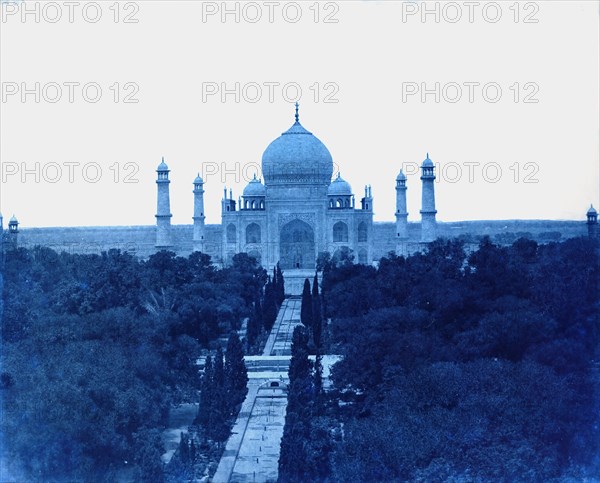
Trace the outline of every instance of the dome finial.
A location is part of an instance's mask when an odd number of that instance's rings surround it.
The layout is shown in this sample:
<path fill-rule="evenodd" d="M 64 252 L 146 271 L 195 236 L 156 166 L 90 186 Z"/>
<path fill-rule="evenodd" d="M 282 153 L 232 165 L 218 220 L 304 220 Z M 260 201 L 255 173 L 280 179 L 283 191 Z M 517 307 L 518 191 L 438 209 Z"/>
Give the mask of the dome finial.
<path fill-rule="evenodd" d="M 295 104 L 295 122 L 298 123 L 299 123 L 299 104 L 297 101 Z"/>

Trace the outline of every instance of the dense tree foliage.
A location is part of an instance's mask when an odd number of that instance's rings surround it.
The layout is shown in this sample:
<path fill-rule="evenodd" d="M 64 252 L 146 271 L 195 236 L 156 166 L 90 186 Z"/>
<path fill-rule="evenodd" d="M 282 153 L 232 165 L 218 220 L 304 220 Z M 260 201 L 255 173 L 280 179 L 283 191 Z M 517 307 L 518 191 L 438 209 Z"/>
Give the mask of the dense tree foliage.
<path fill-rule="evenodd" d="M 323 306 L 332 319 L 332 352 L 344 355 L 333 371 L 335 390 L 329 399 L 343 402 L 328 416 L 326 439 L 334 445 L 328 473 L 321 478 L 332 481 L 557 481 L 569 478 L 579 480 L 600 474 L 600 443 L 599 358 L 599 288 L 600 275 L 598 242 L 583 237 L 544 245 L 525 239 L 516 239 L 511 246 L 497 246 L 485 237 L 477 250 L 467 257 L 459 240 L 439 240 L 430 245 L 428 252 L 404 258 L 392 255 L 381 260 L 377 268 L 323 258 Z M 312 436 L 296 444 L 310 449 Z M 317 474 L 316 467 L 303 470 L 308 474 Z M 299 475 L 285 481 L 303 481 Z"/>
<path fill-rule="evenodd" d="M 260 290 L 256 296 L 253 305 L 253 309 L 247 323 L 246 340 L 246 353 L 250 355 L 261 354 L 269 334 L 275 323 L 280 308 L 285 298 L 284 277 L 278 263 L 274 268 L 272 278 L 268 278 L 263 290 Z"/>
<path fill-rule="evenodd" d="M 161 481 L 160 445 L 157 431 L 165 425 L 172 405 L 196 399 L 199 380 L 196 362 L 203 347 L 208 348 L 219 337 L 239 328 L 240 319 L 251 314 L 267 278 L 264 270 L 245 254 L 235 255 L 231 268 L 216 270 L 206 255 L 195 253 L 186 258 L 167 252 L 160 252 L 143 261 L 116 250 L 96 255 L 72 255 L 38 247 L 30 250 L 21 248 L 7 253 L 4 269 L 2 337 L 2 395 L 4 411 L 2 420 L 3 454 L 31 481 L 55 481 L 81 479 L 88 481 L 114 481 L 116 472 L 128 461 L 130 465 L 137 463 L 139 481 Z M 228 350 L 231 354 L 230 374 L 240 370 L 241 344 L 234 337 Z M 224 390 L 241 396 L 242 374 Z"/>

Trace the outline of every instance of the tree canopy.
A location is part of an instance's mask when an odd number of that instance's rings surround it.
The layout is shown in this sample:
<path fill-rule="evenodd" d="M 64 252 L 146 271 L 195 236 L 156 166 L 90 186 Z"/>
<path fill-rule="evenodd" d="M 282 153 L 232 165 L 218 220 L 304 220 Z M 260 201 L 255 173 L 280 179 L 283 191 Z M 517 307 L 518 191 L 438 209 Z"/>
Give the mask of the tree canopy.
<path fill-rule="evenodd" d="M 143 261 L 115 249 L 98 255 L 57 253 L 47 248 L 37 247 L 32 249 L 21 248 L 7 252 L 3 274 L 2 371 L 0 388 L 4 411 L 1 426 L 3 453 L 28 481 L 113 481 L 124 461 L 138 465 L 140 481 L 160 481 L 156 465 L 161 463 L 156 431 L 165 426 L 171 406 L 183 402 L 196 401 L 199 382 L 197 361 L 202 351 L 215 346 L 217 339 L 239 329 L 240 321 L 254 311 L 254 301 L 258 298 L 267 279 L 265 271 L 245 254 L 235 255 L 231 268 L 216 270 L 207 255 L 194 253 L 185 259 L 170 252 L 160 252 Z M 230 337 L 226 371 L 232 384 L 225 389 L 238 402 L 244 393 L 240 341 Z"/>
<path fill-rule="evenodd" d="M 317 476 L 310 481 L 545 481 L 582 480 L 600 474 L 600 408 L 598 367 L 600 323 L 600 271 L 598 242 L 584 237 L 540 245 L 528 239 L 516 239 L 511 246 L 498 246 L 485 237 L 476 251 L 467 256 L 460 240 L 436 240 L 426 252 L 407 257 L 387 256 L 376 268 L 323 257 L 322 304 L 328 317 L 332 317 L 330 352 L 344 356 L 333 369 L 334 390 L 326 395 L 330 403 L 325 406 L 325 440 L 334 447 L 326 464 L 317 460 L 311 434 L 298 439 L 301 417 L 290 418 L 289 443 L 307 452 L 305 475 Z M 286 475 L 284 481 L 303 481 L 301 477 Z"/>

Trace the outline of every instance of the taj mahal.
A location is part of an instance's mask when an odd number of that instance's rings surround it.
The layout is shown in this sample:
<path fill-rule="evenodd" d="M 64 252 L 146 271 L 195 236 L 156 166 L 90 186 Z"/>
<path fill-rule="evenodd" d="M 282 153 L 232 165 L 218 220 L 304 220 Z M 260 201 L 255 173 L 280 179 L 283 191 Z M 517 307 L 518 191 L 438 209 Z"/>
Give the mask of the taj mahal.
<path fill-rule="evenodd" d="M 170 204 L 170 170 L 163 157 L 156 170 L 157 199 L 156 224 L 140 226 L 20 228 L 18 220 L 13 215 L 5 232 L 0 217 L 3 245 L 30 247 L 40 245 L 72 253 L 100 253 L 114 248 L 145 258 L 164 249 L 183 257 L 195 252 L 207 253 L 216 266 L 228 266 L 235 254 L 246 253 L 255 258 L 264 268 L 271 269 L 278 263 L 290 275 L 295 271 L 300 282 L 315 269 L 319 255 L 327 253 L 334 257 L 346 256 L 355 263 L 374 264 L 390 253 L 405 255 L 426 250 L 427 244 L 439 237 L 462 237 L 467 249 L 475 249 L 481 236 L 488 235 L 499 240 L 504 236 L 528 236 L 544 243 L 544 234 L 552 233 L 564 238 L 586 235 L 585 224 L 580 221 L 531 220 L 440 222 L 436 220 L 435 179 L 435 165 L 428 153 L 420 164 L 421 197 L 420 222 L 408 222 L 407 189 L 413 189 L 402 169 L 389 186 L 396 191 L 396 207 L 383 208 L 396 222 L 374 222 L 374 198 L 370 185 L 365 186 L 358 201 L 350 184 L 338 174 L 334 177 L 333 158 L 326 145 L 300 123 L 299 107 L 297 103 L 293 125 L 268 145 L 262 156 L 262 172 L 256 174 L 244 189 L 242 195 L 235 199 L 231 189 L 222 191 L 221 224 L 205 224 L 204 183 L 199 174 L 193 181 L 193 224 L 173 226 Z M 587 214 L 587 231 L 590 236 L 598 236 L 597 212 L 591 207 Z"/>
<path fill-rule="evenodd" d="M 255 258 L 268 268 L 280 263 L 282 269 L 315 269 L 315 263 L 319 253 L 327 252 L 332 255 L 351 254 L 358 263 L 367 264 L 374 260 L 374 248 L 373 197 L 370 186 L 366 186 L 358 205 L 350 184 L 339 175 L 333 179 L 333 158 L 327 147 L 301 124 L 296 102 L 295 122 L 266 148 L 262 156 L 262 172 L 264 183 L 255 176 L 244 189 L 242 197 L 234 201 L 232 192 L 225 187 L 222 200 L 221 247 L 221 258 L 226 265 L 236 253 L 244 252 Z M 436 238 L 436 215 L 434 191 L 434 165 L 428 156 L 422 164 L 422 187 L 421 228 L 417 244 L 430 242 Z M 169 168 L 163 159 L 157 169 L 157 182 L 158 192 L 156 249 L 172 250 L 174 245 L 171 235 L 169 197 Z M 406 177 L 401 171 L 396 180 L 397 201 L 396 206 L 396 225 L 392 240 L 394 250 L 403 253 L 408 250 L 409 237 L 407 228 Z M 194 181 L 193 250 L 207 252 L 202 178 L 198 176 Z"/>

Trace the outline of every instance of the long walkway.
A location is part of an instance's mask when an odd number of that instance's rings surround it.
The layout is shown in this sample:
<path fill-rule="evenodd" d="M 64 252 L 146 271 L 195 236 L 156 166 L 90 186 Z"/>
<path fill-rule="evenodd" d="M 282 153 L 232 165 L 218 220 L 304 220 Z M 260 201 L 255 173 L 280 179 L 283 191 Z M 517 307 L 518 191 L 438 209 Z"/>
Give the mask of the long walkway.
<path fill-rule="evenodd" d="M 291 341 L 294 328 L 300 324 L 300 318 L 301 300 L 288 298 L 283 303 L 280 309 L 277 319 L 266 343 L 263 353 L 263 357 L 282 355 L 291 355 Z"/>
<path fill-rule="evenodd" d="M 262 355 L 246 358 L 249 381 L 248 386 L 249 390 L 226 446 L 225 451 L 212 481 L 216 483 L 251 482 L 273 482 L 277 481 L 280 444 L 283 432 L 287 402 L 286 392 L 278 384 L 287 384 L 288 378 L 289 359 L 291 354 L 291 341 L 294 328 L 300 323 L 300 299 L 286 299 L 283 303 Z"/>

